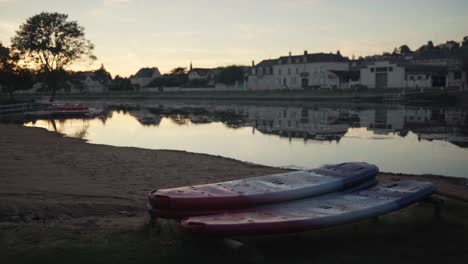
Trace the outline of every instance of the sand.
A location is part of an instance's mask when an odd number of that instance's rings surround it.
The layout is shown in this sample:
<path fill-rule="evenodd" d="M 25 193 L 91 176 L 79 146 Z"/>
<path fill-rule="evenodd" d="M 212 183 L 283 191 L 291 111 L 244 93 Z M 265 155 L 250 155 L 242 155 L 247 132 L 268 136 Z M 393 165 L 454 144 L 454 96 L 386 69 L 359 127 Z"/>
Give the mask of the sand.
<path fill-rule="evenodd" d="M 124 217 L 128 218 L 145 216 L 145 205 L 147 193 L 154 189 L 215 182 L 278 173 L 286 170 L 255 165 L 221 157 L 177 151 L 143 149 L 89 144 L 82 140 L 71 138 L 39 128 L 28 128 L 17 125 L 0 124 L 0 222 L 31 222 L 68 221 L 81 218 Z M 385 182 L 409 178 L 414 179 L 430 180 L 436 183 L 439 194 L 468 202 L 468 179 L 460 179 L 432 176 L 401 175 L 385 173 L 381 173 L 378 180 Z"/>

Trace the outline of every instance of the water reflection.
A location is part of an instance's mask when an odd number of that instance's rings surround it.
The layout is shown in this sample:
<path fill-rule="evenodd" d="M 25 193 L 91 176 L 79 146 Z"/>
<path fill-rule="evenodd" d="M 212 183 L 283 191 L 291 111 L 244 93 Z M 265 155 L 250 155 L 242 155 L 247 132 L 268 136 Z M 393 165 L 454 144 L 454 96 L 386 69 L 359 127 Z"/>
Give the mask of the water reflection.
<path fill-rule="evenodd" d="M 127 111 L 142 124 L 158 126 L 163 116 L 169 118 L 175 123 L 181 125 L 221 122 L 230 128 L 251 127 L 264 134 L 270 134 L 282 137 L 331 141 L 334 140 L 339 141 L 347 133 L 350 128 L 366 128 L 377 136 L 373 139 L 378 139 L 378 135 L 385 135 L 394 134 L 405 137 L 410 131 L 417 134 L 419 139 L 436 140 L 445 140 L 462 147 L 468 147 L 468 115 L 464 111 L 456 109 L 432 108 L 402 106 L 382 107 L 364 109 L 332 108 L 324 106 L 308 107 L 266 106 L 240 105 L 218 105 L 214 106 L 202 105 L 194 106 L 183 104 L 172 104 L 146 108 L 136 107 Z"/>
<path fill-rule="evenodd" d="M 457 108 L 428 107 L 334 104 L 336 105 L 291 103 L 287 105 L 224 104 L 146 102 L 131 104 L 111 104 L 103 102 L 94 102 L 94 107 L 100 107 L 109 110 L 103 115 L 91 120 L 72 119 L 59 121 L 39 121 L 25 125 L 39 126 L 75 137 L 86 139 L 93 143 L 161 149 L 174 149 L 219 155 L 262 164 L 277 166 L 312 167 L 328 163 L 358 160 L 375 163 L 385 171 L 420 174 L 425 173 L 464 177 L 468 167 L 468 117 L 465 110 Z"/>

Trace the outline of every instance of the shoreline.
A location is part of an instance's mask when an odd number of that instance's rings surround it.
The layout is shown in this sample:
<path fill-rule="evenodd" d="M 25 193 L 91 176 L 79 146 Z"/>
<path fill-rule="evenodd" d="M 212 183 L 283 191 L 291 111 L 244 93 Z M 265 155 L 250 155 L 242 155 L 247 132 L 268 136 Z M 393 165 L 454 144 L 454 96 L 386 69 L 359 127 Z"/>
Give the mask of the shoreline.
<path fill-rule="evenodd" d="M 20 125 L 0 124 L 0 145 L 3 150 L 0 155 L 0 222 L 32 222 L 67 221 L 80 218 L 94 217 L 135 216 L 145 216 L 146 194 L 156 188 L 166 188 L 223 181 L 278 173 L 291 170 L 282 168 L 269 167 L 240 161 L 224 157 L 171 150 L 154 150 L 130 147 L 118 147 L 87 143 L 86 141 L 65 136 L 45 129 L 26 127 Z M 438 189 L 437 194 L 468 203 L 468 179 L 430 175 L 411 175 L 380 172 L 378 180 L 383 183 L 405 179 L 426 180 L 434 182 Z"/>
<path fill-rule="evenodd" d="M 422 93 L 417 89 L 391 88 L 384 90 L 378 90 L 372 89 L 360 91 L 350 90 L 260 90 L 256 91 L 252 90 L 212 90 L 200 91 L 187 89 L 183 91 L 150 92 L 144 91 L 113 91 L 98 93 L 57 93 L 56 100 L 65 100 L 108 99 L 127 99 L 177 100 L 208 100 L 231 101 L 253 101 L 257 102 L 270 101 L 276 102 L 289 101 L 302 101 L 319 102 L 325 100 L 331 102 L 376 102 L 380 103 L 384 102 L 389 103 L 439 103 L 452 104 L 456 102 L 462 105 L 468 100 L 468 93 L 464 90 L 449 89 L 442 91 L 439 89 L 427 89 Z M 28 100 L 33 98 L 48 97 L 50 93 L 17 93 L 14 97 Z"/>

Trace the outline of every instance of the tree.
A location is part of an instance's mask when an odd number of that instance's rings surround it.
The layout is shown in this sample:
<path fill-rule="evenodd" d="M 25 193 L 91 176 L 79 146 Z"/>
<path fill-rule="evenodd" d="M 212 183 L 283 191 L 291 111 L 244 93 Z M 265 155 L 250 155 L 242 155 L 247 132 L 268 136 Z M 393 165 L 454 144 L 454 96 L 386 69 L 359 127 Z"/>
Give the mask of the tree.
<path fill-rule="evenodd" d="M 399 47 L 399 53 L 403 55 L 409 54 L 412 53 L 412 52 L 408 45 L 403 45 Z"/>
<path fill-rule="evenodd" d="M 228 85 L 233 85 L 237 82 L 240 82 L 244 80 L 244 68 L 240 66 L 238 66 L 232 65 L 234 66 L 229 66 L 221 69 L 219 73 L 217 74 L 215 78 L 216 82 Z"/>
<path fill-rule="evenodd" d="M 54 101 L 57 88 L 65 69 L 72 64 L 82 59 L 97 60 L 93 54 L 94 46 L 90 41 L 85 38 L 84 28 L 79 25 L 77 21 L 69 21 L 66 14 L 44 12 L 29 18 L 25 23 L 21 25 L 12 40 L 12 47 L 19 52 L 22 58 L 30 66 L 46 74 L 49 87 L 52 91 L 50 101 Z"/>
<path fill-rule="evenodd" d="M 165 74 L 155 79 L 150 83 L 146 86 L 149 87 L 157 87 L 162 89 L 164 87 L 179 87 L 183 86 L 188 82 L 188 78 L 186 68 L 180 67 L 178 67 L 172 70 L 171 70 L 169 74 Z"/>
<path fill-rule="evenodd" d="M 0 85 L 3 86 L 3 90 L 7 92 L 12 100 L 13 98 L 13 94 L 15 90 L 22 89 L 26 89 L 31 87 L 33 82 L 33 74 L 28 70 L 20 67 L 20 56 L 16 53 L 14 53 L 11 49 L 4 46 L 0 42 Z"/>
<path fill-rule="evenodd" d="M 463 40 L 461 46 L 461 53 L 463 66 L 463 70 L 464 70 L 466 75 L 468 75 L 468 36 L 465 36 Z M 467 82 L 468 84 L 468 80 L 466 80 Z"/>
<path fill-rule="evenodd" d="M 463 39 L 462 43 L 462 47 L 464 48 L 468 48 L 468 36 L 465 36 Z"/>
<path fill-rule="evenodd" d="M 176 68 L 172 70 L 171 70 L 170 74 L 173 75 L 178 76 L 182 76 L 187 74 L 186 68 L 180 67 L 178 67 Z"/>
<path fill-rule="evenodd" d="M 432 41 L 428 41 L 427 45 L 426 46 L 428 50 L 434 49 L 434 45 Z"/>
<path fill-rule="evenodd" d="M 121 91 L 125 91 L 132 90 L 134 89 L 129 78 L 123 78 L 118 75 L 117 75 L 113 81 L 110 87 L 111 90 Z"/>

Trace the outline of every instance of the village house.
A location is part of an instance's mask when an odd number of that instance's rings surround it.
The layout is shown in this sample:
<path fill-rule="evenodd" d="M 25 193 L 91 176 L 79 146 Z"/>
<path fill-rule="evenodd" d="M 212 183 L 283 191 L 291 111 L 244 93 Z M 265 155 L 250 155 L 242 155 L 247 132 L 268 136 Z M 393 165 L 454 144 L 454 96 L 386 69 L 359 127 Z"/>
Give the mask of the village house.
<path fill-rule="evenodd" d="M 77 89 L 81 91 L 94 93 L 107 92 L 110 85 L 111 85 L 112 79 L 109 73 L 105 70 L 102 65 L 100 70 L 94 71 L 78 72 L 73 75 L 75 80 L 77 80 L 81 83 L 72 82 L 70 90 L 77 90 Z"/>
<path fill-rule="evenodd" d="M 136 74 L 130 77 L 130 80 L 131 84 L 139 88 L 142 88 L 148 86 L 152 81 L 161 76 L 161 74 L 158 68 L 156 67 L 152 67 L 154 68 L 143 68 L 139 70 Z"/>
<path fill-rule="evenodd" d="M 107 92 L 109 88 L 112 83 L 112 78 L 109 72 L 108 73 L 102 64 L 99 70 L 92 71 L 88 71 L 72 72 L 69 78 L 65 82 L 60 84 L 58 91 L 58 93 L 100 93 Z M 44 82 L 37 82 L 32 85 L 31 89 L 20 91 L 18 93 L 28 94 L 32 94 L 38 92 L 48 90 L 47 84 Z"/>
<path fill-rule="evenodd" d="M 196 80 L 207 80 L 214 77 L 212 75 L 212 70 L 207 68 L 193 68 L 193 66 L 191 62 L 190 64 L 190 68 L 187 76 L 189 81 Z"/>
<path fill-rule="evenodd" d="M 212 69 L 206 68 L 193 68 L 193 66 L 191 62 L 190 65 L 189 71 L 187 74 L 188 81 L 193 83 L 196 82 L 206 82 L 206 85 L 211 86 L 215 85 L 215 77 L 218 72 L 219 72 L 219 68 Z"/>
<path fill-rule="evenodd" d="M 339 51 L 335 54 L 329 53 L 323 53 L 309 54 L 306 50 L 303 55 L 292 55 L 281 57 L 277 59 L 263 61 L 257 65 L 252 65 L 252 71 L 248 78 L 248 88 L 252 90 L 269 90 L 290 89 L 294 90 L 301 89 L 336 88 L 340 87 L 340 76 L 330 71 L 349 71 L 349 59 L 342 56 Z"/>

